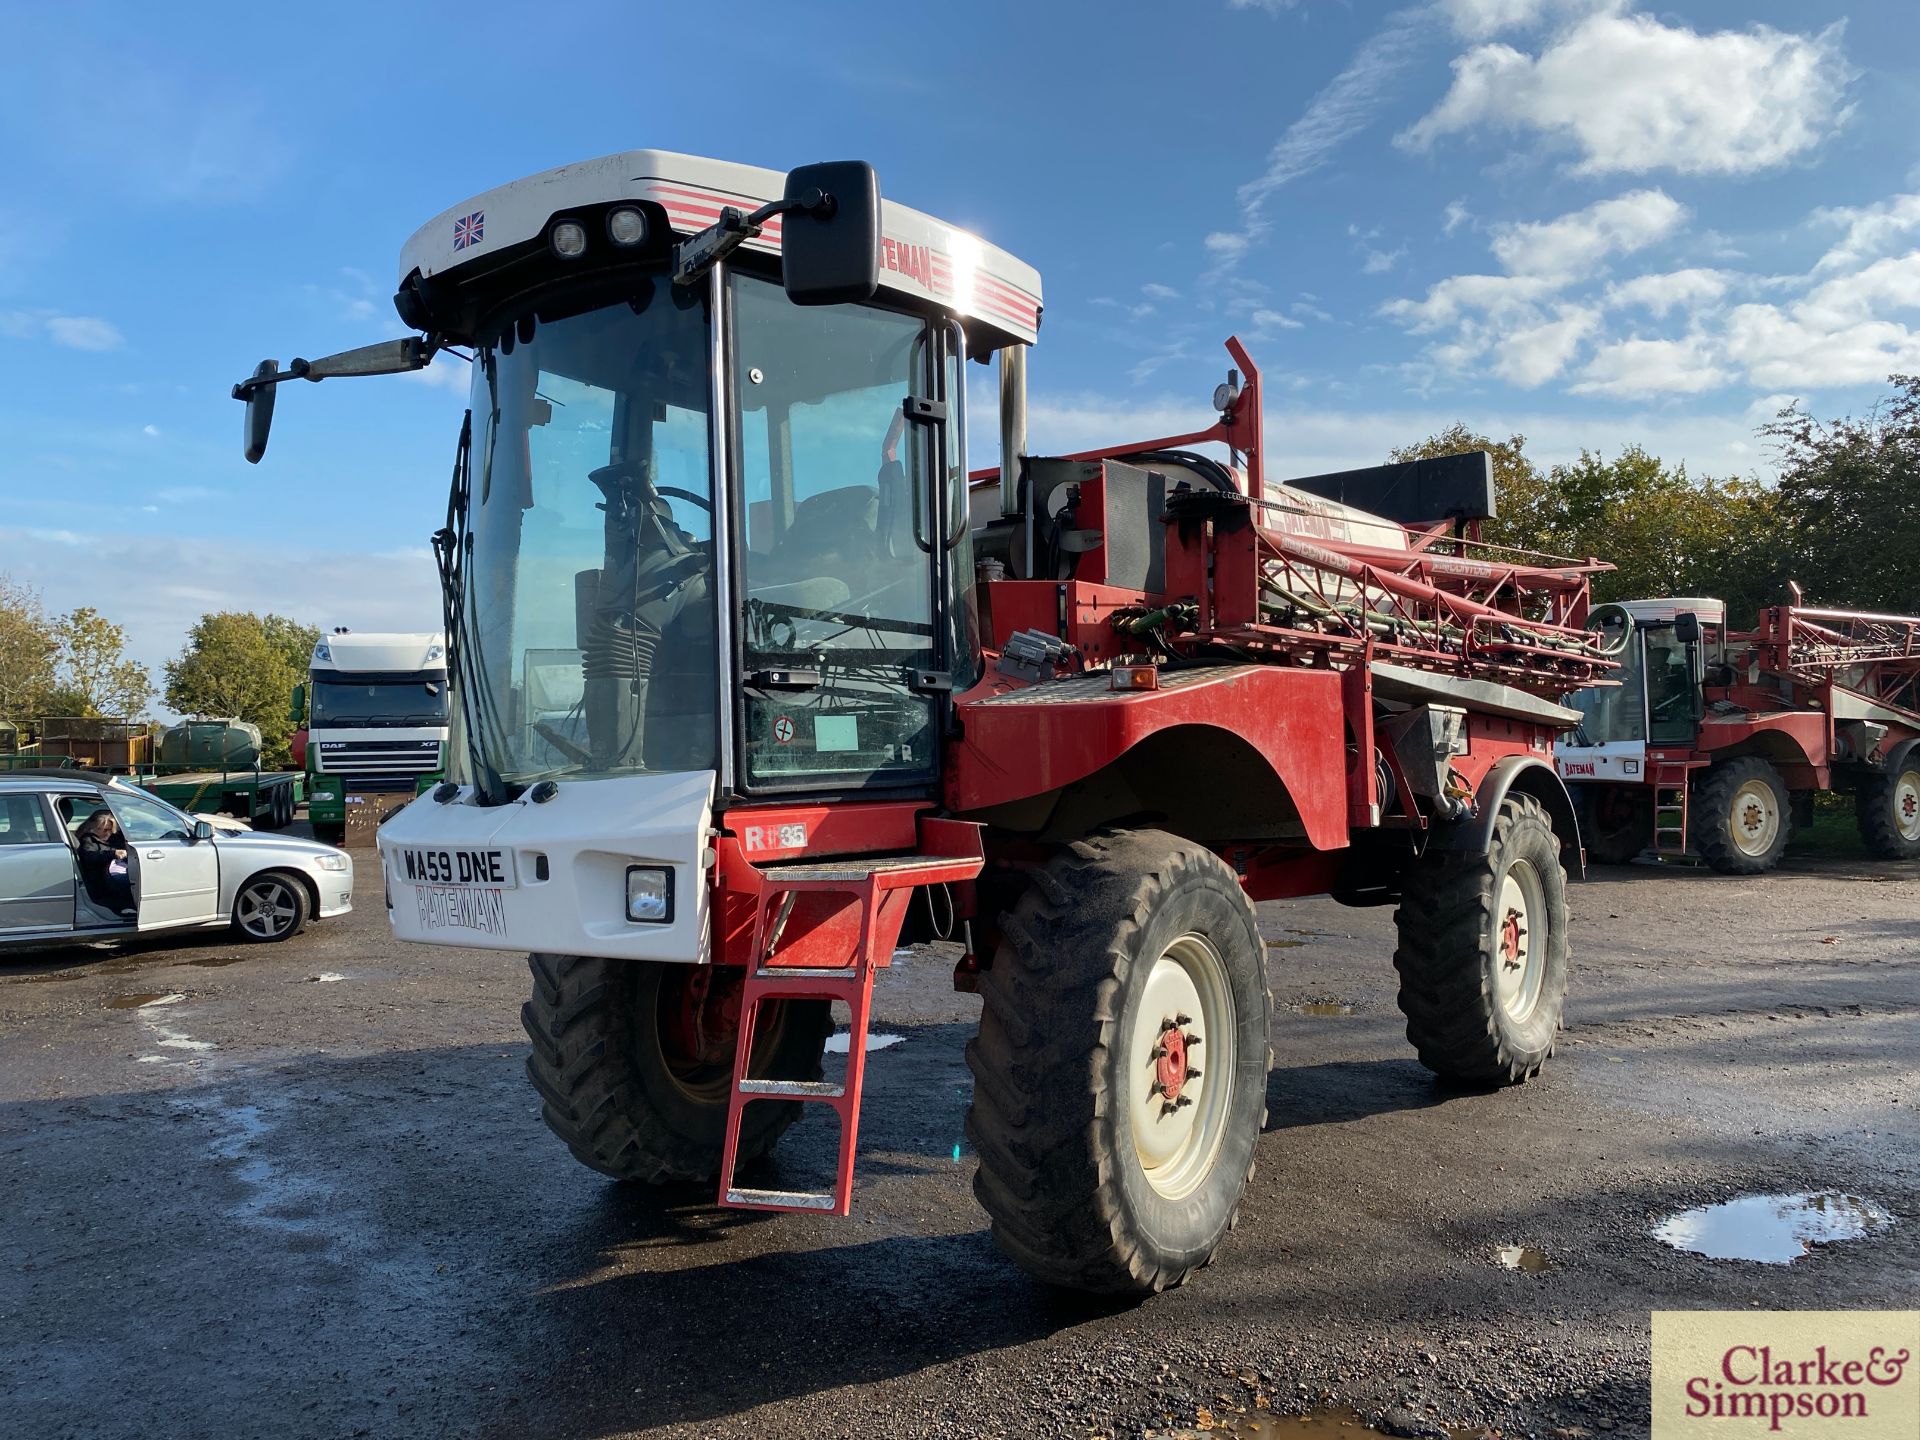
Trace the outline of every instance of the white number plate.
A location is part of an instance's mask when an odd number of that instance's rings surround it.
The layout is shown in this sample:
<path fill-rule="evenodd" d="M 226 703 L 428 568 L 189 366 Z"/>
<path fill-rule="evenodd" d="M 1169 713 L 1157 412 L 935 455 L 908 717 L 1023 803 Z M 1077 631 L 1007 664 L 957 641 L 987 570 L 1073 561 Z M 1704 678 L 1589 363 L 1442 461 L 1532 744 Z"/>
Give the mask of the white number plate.
<path fill-rule="evenodd" d="M 407 846 L 397 848 L 394 857 L 397 880 L 419 886 L 452 887 L 518 888 L 513 852 L 509 849 L 485 847 L 431 847 Z"/>

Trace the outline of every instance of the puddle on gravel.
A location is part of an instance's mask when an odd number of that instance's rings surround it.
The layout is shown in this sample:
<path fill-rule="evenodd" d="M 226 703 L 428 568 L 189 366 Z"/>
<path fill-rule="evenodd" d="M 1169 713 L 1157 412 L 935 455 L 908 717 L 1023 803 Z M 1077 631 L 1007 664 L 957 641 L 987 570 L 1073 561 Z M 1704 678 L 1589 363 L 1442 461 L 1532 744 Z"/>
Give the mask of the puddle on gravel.
<path fill-rule="evenodd" d="M 194 959 L 183 962 L 188 965 L 201 968 L 218 968 L 240 963 L 252 957 L 245 955 L 207 957 Z"/>
<path fill-rule="evenodd" d="M 1267 938 L 1264 943 L 1268 949 L 1275 949 L 1298 948 L 1306 944 L 1303 939 L 1289 939 Z"/>
<path fill-rule="evenodd" d="M 903 1042 L 906 1037 L 896 1034 L 869 1032 L 865 1048 L 868 1054 Z M 850 1047 L 850 1035 L 846 1032 L 839 1032 L 829 1037 L 825 1043 L 825 1054 L 847 1054 Z"/>
<path fill-rule="evenodd" d="M 1508 1270 L 1534 1274 L 1544 1273 L 1552 1267 L 1544 1251 L 1534 1247 L 1515 1245 L 1505 1245 L 1496 1248 L 1495 1257 L 1498 1263 Z"/>
<path fill-rule="evenodd" d="M 1860 1238 L 1893 1222 L 1893 1216 L 1875 1203 L 1840 1191 L 1778 1195 L 1755 1195 L 1675 1214 L 1654 1227 L 1653 1236 L 1674 1248 L 1716 1259 L 1744 1260 L 1786 1265 L 1811 1252 L 1813 1245 Z"/>
<path fill-rule="evenodd" d="M 152 1005 L 177 1003 L 185 998 L 183 994 L 164 992 L 147 992 L 112 996 L 105 999 L 103 1003 L 105 1008 L 114 1009 L 134 1009 Z"/>
<path fill-rule="evenodd" d="M 1316 1016 L 1353 1016 L 1356 1012 L 1355 1005 L 1347 1002 L 1329 1001 L 1313 1001 L 1289 1004 L 1285 1008 L 1295 1013 Z"/>
<path fill-rule="evenodd" d="M 317 974 L 306 977 L 304 983 L 337 983 L 346 979 L 345 975 L 335 972 L 322 972 Z"/>

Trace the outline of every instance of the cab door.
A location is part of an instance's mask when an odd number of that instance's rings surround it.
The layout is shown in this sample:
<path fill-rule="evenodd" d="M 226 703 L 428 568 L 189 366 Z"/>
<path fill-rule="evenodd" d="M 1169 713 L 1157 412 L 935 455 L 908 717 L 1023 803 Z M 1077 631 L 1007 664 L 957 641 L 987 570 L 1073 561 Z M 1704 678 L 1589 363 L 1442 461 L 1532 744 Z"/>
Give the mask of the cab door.
<path fill-rule="evenodd" d="M 72 851 L 51 820 L 43 795 L 22 792 L 0 795 L 0 935 L 69 930 L 74 927 L 76 875 Z"/>
<path fill-rule="evenodd" d="M 106 798 L 127 841 L 138 907 L 138 927 L 141 931 L 219 919 L 219 860 L 213 842 L 192 840 L 191 821 L 175 810 L 149 798 L 114 792 Z"/>

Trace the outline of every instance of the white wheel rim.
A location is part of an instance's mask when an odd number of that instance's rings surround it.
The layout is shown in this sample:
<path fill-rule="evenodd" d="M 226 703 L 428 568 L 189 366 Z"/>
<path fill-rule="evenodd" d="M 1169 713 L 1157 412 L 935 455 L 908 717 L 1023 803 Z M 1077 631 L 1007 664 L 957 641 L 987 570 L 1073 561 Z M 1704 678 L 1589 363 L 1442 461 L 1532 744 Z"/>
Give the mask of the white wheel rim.
<path fill-rule="evenodd" d="M 1513 1020 L 1523 1022 L 1533 1013 L 1540 995 L 1546 949 L 1544 888 L 1538 870 L 1527 859 L 1514 859 L 1501 879 L 1495 916 L 1494 957 L 1494 988 L 1496 1004 Z"/>
<path fill-rule="evenodd" d="M 1771 851 L 1779 832 L 1781 818 L 1776 795 L 1771 786 L 1755 778 L 1741 786 L 1734 795 L 1729 818 L 1730 833 L 1736 847 L 1744 854 L 1751 857 L 1763 857 Z"/>
<path fill-rule="evenodd" d="M 1169 1200 L 1183 1199 L 1198 1189 L 1210 1173 L 1226 1133 L 1236 1064 L 1233 1002 L 1226 968 L 1215 947 L 1201 935 L 1187 934 L 1175 941 L 1150 967 L 1129 1037 L 1127 1103 L 1137 1157 L 1150 1187 Z"/>
<path fill-rule="evenodd" d="M 267 939 L 277 938 L 289 928 L 297 912 L 291 896 L 280 882 L 261 882 L 244 889 L 237 902 L 241 926 L 248 934 Z"/>
<path fill-rule="evenodd" d="M 1895 787 L 1893 798 L 1893 819 L 1897 830 L 1902 839 L 1909 841 L 1920 840 L 1920 772 L 1908 771 L 1901 775 Z"/>

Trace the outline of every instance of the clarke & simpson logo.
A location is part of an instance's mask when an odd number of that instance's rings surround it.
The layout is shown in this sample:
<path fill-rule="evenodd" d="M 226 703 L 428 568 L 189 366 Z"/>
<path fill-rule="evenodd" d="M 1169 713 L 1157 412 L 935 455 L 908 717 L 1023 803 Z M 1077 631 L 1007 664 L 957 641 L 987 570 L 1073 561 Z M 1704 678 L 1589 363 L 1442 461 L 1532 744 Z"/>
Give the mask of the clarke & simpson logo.
<path fill-rule="evenodd" d="M 1920 1379 L 1913 1360 L 1920 1349 L 1920 1312 L 1668 1312 L 1653 1313 L 1653 1435 L 1656 1440 L 1692 1440 L 1696 1437 L 1848 1437 L 1852 1440 L 1910 1440 L 1920 1433 Z"/>

